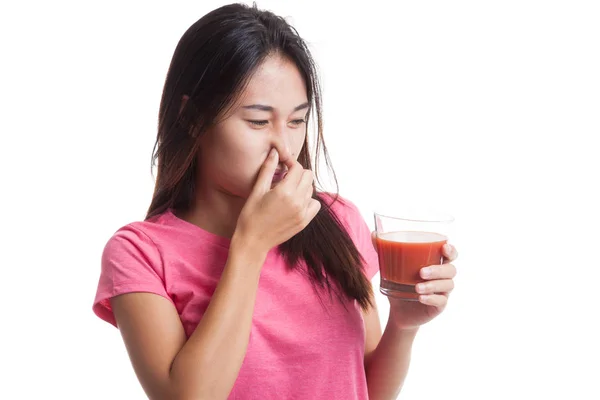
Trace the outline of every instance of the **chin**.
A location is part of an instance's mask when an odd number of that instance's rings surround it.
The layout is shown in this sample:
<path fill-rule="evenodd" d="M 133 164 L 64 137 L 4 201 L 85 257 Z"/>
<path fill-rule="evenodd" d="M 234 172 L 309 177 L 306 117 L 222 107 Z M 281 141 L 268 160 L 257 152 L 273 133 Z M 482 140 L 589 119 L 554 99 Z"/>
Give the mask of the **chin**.
<path fill-rule="evenodd" d="M 252 191 L 253 187 L 249 185 L 241 186 L 243 185 L 238 185 L 234 187 L 232 184 L 228 186 L 221 186 L 219 191 L 223 194 L 230 198 L 238 198 L 246 200 L 250 195 Z"/>

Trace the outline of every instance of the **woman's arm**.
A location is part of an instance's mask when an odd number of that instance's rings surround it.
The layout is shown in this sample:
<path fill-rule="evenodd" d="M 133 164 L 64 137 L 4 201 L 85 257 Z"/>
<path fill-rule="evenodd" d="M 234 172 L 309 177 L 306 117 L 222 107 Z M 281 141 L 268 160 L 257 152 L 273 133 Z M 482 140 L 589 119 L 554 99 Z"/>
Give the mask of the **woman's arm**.
<path fill-rule="evenodd" d="M 390 297 L 390 313 L 385 331 L 380 340 L 369 338 L 369 333 L 377 339 L 380 326 L 379 319 L 371 314 L 377 311 L 371 310 L 365 317 L 367 336 L 367 345 L 365 355 L 365 363 L 370 399 L 396 399 L 400 391 L 409 367 L 412 346 L 419 327 L 433 319 L 445 309 L 449 294 L 455 288 L 453 279 L 456 275 L 456 268 L 451 262 L 457 258 L 458 254 L 455 248 L 451 245 L 446 245 L 442 249 L 445 264 L 425 267 L 421 269 L 420 274 L 424 282 L 417 285 L 417 292 L 421 294 L 419 302 L 408 302 L 404 300 Z"/>
<path fill-rule="evenodd" d="M 389 320 L 382 336 L 381 331 L 381 325 L 377 308 L 373 307 L 363 315 L 365 321 L 366 335 L 365 358 L 365 367 L 370 400 L 395 400 L 399 394 L 408 371 L 412 345 L 418 329 L 403 329 L 398 327 Z"/>
<path fill-rule="evenodd" d="M 247 350 L 260 273 L 269 250 L 286 241 L 305 228 L 320 210 L 320 202 L 312 198 L 314 177 L 310 170 L 306 170 L 283 149 L 281 161 L 288 166 L 287 174 L 279 184 L 272 188 L 273 176 L 279 164 L 279 149 L 273 148 L 262 166 L 251 193 L 239 215 L 230 245 L 229 256 L 222 275 L 206 311 L 191 337 L 187 340 L 177 311 L 170 301 L 157 295 L 140 293 L 128 294 L 116 297 L 111 302 L 115 316 L 137 375 L 149 398 L 153 400 L 195 400 L 206 399 L 215 400 L 227 398 L 236 380 Z"/>
<path fill-rule="evenodd" d="M 267 254 L 251 250 L 243 244 L 237 245 L 232 242 L 229 257 L 220 280 L 207 309 L 196 329 L 187 342 L 184 330 L 174 305 L 166 299 L 157 295 L 145 293 L 134 293 L 117 296 L 111 300 L 113 311 L 135 371 L 148 397 L 153 400 L 206 399 L 226 399 L 234 384 L 246 353 L 261 267 Z"/>

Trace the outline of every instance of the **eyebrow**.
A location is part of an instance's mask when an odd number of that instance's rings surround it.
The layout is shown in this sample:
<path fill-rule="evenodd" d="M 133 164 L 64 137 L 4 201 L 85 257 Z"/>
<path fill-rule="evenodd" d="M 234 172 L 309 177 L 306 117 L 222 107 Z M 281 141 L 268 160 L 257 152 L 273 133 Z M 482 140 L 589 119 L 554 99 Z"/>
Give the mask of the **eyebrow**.
<path fill-rule="evenodd" d="M 261 110 L 259 111 L 273 112 L 274 108 L 271 106 L 259 104 L 253 104 L 251 105 L 243 106 L 244 109 Z M 309 104 L 310 103 L 306 102 L 294 108 L 294 112 L 304 109 L 308 109 L 309 108 Z"/>

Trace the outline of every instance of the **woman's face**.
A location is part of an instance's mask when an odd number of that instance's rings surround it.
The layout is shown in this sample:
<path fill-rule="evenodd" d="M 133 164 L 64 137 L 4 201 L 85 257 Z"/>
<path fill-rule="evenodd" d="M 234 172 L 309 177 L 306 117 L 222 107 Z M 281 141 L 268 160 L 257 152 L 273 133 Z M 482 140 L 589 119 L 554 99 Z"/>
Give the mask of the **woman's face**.
<path fill-rule="evenodd" d="M 254 74 L 239 99 L 223 120 L 216 125 L 203 136 L 198 161 L 202 189 L 217 190 L 237 197 L 248 198 L 259 171 L 272 147 L 278 150 L 281 158 L 286 156 L 296 160 L 305 140 L 306 130 L 306 120 L 309 107 L 305 83 L 295 65 L 286 59 L 278 56 L 274 56 L 266 59 Z M 285 168 L 281 159 L 280 167 Z"/>

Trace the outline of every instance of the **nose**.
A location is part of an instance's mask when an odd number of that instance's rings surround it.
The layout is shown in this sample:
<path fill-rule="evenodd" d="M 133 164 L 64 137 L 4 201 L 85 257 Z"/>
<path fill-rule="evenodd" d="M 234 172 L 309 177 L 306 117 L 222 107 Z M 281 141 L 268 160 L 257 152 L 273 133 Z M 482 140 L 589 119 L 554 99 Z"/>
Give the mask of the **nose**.
<path fill-rule="evenodd" d="M 292 159 L 291 150 L 291 135 L 287 131 L 285 127 L 280 127 L 272 131 L 274 131 L 271 137 L 271 147 L 273 147 L 278 151 L 279 155 L 280 162 L 286 164 Z"/>

